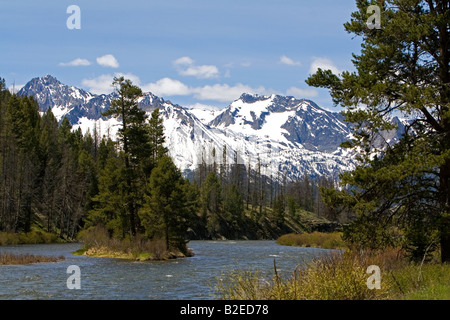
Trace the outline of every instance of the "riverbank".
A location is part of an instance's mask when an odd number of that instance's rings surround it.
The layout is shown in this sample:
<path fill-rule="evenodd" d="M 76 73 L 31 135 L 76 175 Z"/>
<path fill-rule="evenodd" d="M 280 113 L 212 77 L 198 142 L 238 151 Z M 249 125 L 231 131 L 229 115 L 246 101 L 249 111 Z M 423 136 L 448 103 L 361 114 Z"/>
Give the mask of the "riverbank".
<path fill-rule="evenodd" d="M 47 256 L 27 254 L 16 254 L 5 252 L 0 253 L 0 265 L 20 265 L 38 263 L 55 262 L 66 259 L 62 256 L 55 257 L 51 256 Z"/>
<path fill-rule="evenodd" d="M 58 237 L 55 233 L 51 233 L 40 230 L 34 230 L 24 233 L 20 233 L 0 232 L 0 246 L 5 245 L 31 244 L 41 244 L 58 243 L 67 242 Z"/>
<path fill-rule="evenodd" d="M 217 298 L 228 300 L 384 300 L 450 300 L 450 265 L 437 263 L 417 264 L 409 262 L 399 251 L 392 249 L 381 252 L 356 252 L 352 251 L 338 252 L 319 258 L 315 259 L 310 263 L 294 270 L 290 278 L 280 278 L 275 268 L 273 278 L 268 281 L 262 282 L 260 272 L 237 271 L 221 277 L 216 288 Z M 372 274 L 367 274 L 367 268 L 372 265 L 379 266 L 381 271 L 380 286 L 374 289 L 367 286 Z"/>
<path fill-rule="evenodd" d="M 326 249 L 344 249 L 348 248 L 346 244 L 342 238 L 342 232 L 338 232 L 326 233 L 316 231 L 311 233 L 302 233 L 298 234 L 292 233 L 283 235 L 276 240 L 277 244 L 288 246 L 309 247 L 321 248 Z"/>

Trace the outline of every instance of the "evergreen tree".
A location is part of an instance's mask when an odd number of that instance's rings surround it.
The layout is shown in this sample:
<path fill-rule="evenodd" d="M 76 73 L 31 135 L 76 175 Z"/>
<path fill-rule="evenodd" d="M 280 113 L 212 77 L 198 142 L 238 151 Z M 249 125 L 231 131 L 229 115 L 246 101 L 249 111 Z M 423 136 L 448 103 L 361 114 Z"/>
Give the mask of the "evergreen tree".
<path fill-rule="evenodd" d="M 369 17 L 367 10 L 372 1 L 357 0 L 358 10 L 352 14 L 352 20 L 344 25 L 347 31 L 363 37 L 361 55 L 354 55 L 355 72 L 344 72 L 340 75 L 335 75 L 329 70 L 319 70 L 306 81 L 310 85 L 328 88 L 335 103 L 346 108 L 345 117 L 352 124 L 354 139 L 344 145 L 361 149 L 361 167 L 342 176 L 342 185 L 348 188 L 339 195 L 344 207 L 352 209 L 358 216 L 347 233 L 348 237 L 362 241 L 367 245 L 372 241 L 383 243 L 395 241 L 393 235 L 400 236 L 406 247 L 430 246 L 434 243 L 440 245 L 442 262 L 450 262 L 450 44 L 450 0 L 387 0 L 383 2 L 381 29 L 369 29 L 366 23 Z M 382 131 L 396 128 L 388 118 L 394 113 L 410 120 L 401 141 L 393 146 L 383 140 Z M 414 258 L 419 259 L 425 254 L 424 250 L 416 250 Z M 417 241 L 417 231 L 429 238 Z M 401 234 L 391 232 L 396 228 L 402 230 Z M 440 239 L 432 238 L 435 233 Z"/>
<path fill-rule="evenodd" d="M 97 226 L 103 226 L 108 230 L 109 235 L 121 239 L 125 238 L 128 233 L 130 228 L 126 205 L 124 205 L 124 198 L 127 191 L 123 173 L 124 169 L 122 160 L 117 157 L 112 157 L 108 159 L 105 167 L 99 177 L 99 192 L 93 199 L 94 203 L 93 208 L 89 213 L 86 219 L 86 227 Z"/>
<path fill-rule="evenodd" d="M 275 197 L 273 205 L 273 220 L 275 224 L 279 227 L 283 225 L 285 217 L 285 195 L 283 194 L 279 194 Z"/>
<path fill-rule="evenodd" d="M 165 140 L 163 120 L 160 116 L 159 110 L 157 107 L 152 113 L 149 122 L 148 127 L 148 131 L 150 146 L 150 152 L 148 165 L 146 171 L 149 174 L 160 158 L 167 155 L 169 150 L 164 146 Z"/>
<path fill-rule="evenodd" d="M 233 224 L 235 230 L 240 228 L 240 224 L 243 220 L 244 216 L 244 202 L 241 194 L 238 189 L 234 184 L 225 189 L 223 200 L 223 210 L 227 221 Z"/>
<path fill-rule="evenodd" d="M 185 251 L 184 233 L 187 229 L 188 214 L 189 214 L 184 186 L 185 182 L 179 170 L 175 165 L 170 157 L 166 156 L 162 156 L 153 170 L 149 180 L 146 199 L 144 206 L 140 209 L 139 214 L 147 236 L 151 238 L 161 238 L 165 240 L 166 246 L 169 249 L 173 248 Z"/>
<path fill-rule="evenodd" d="M 124 163 L 124 173 L 125 184 L 123 190 L 123 200 L 126 206 L 126 212 L 129 222 L 129 232 L 133 237 L 138 231 L 139 222 L 138 219 L 138 212 L 143 194 L 142 193 L 145 183 L 145 176 L 142 171 L 143 160 L 149 158 L 151 149 L 146 121 L 147 117 L 145 111 L 139 108 L 138 103 L 138 98 L 142 96 L 142 92 L 140 88 L 132 84 L 130 80 L 125 80 L 124 77 L 115 77 L 113 83 L 116 88 L 118 98 L 111 102 L 110 109 L 102 114 L 105 116 L 112 116 L 120 119 L 121 125 L 118 133 L 121 150 L 121 157 Z"/>

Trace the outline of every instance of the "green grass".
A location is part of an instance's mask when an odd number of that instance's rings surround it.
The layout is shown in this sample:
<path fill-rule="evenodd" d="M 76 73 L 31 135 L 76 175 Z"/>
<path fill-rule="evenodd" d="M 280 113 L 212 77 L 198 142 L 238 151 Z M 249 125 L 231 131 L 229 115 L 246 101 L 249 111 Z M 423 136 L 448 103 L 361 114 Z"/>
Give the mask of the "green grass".
<path fill-rule="evenodd" d="M 291 246 L 310 247 L 314 247 L 328 249 L 341 249 L 347 247 L 345 243 L 342 239 L 342 232 L 325 233 L 317 232 L 312 233 L 292 234 L 287 234 L 282 236 L 277 239 L 277 243 L 281 245 Z"/>
<path fill-rule="evenodd" d="M 415 264 L 412 264 L 400 269 L 392 271 L 391 276 L 394 280 L 395 284 L 393 298 L 408 300 L 450 300 L 450 264 L 424 264 L 423 266 Z"/>

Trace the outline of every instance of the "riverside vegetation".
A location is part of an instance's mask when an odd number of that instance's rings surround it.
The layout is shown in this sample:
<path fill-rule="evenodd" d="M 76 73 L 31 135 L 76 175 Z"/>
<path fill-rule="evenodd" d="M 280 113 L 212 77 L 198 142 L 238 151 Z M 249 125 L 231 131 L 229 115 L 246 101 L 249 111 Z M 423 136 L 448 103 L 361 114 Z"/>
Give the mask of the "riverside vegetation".
<path fill-rule="evenodd" d="M 308 264 L 299 266 L 293 271 L 291 276 L 286 278 L 279 276 L 275 266 L 272 278 L 263 277 L 261 270 L 235 270 L 226 272 L 217 280 L 216 295 L 217 299 L 242 300 L 383 300 L 450 300 L 450 265 L 436 262 L 423 264 L 419 263 L 413 263 L 397 250 L 390 249 L 383 251 L 354 251 L 334 252 L 314 260 Z M 378 265 L 381 270 L 381 289 L 368 290 L 367 281 L 370 275 L 366 273 L 367 267 L 371 265 Z"/>
<path fill-rule="evenodd" d="M 5 252 L 0 252 L 0 265 L 10 265 L 23 264 L 42 263 L 55 262 L 66 259 L 62 256 L 56 257 L 51 257 L 38 255 L 24 254 L 16 254 Z"/>
<path fill-rule="evenodd" d="M 335 104 L 344 107 L 345 120 L 353 125 L 353 138 L 341 146 L 359 151 L 359 164 L 356 169 L 341 175 L 339 188 L 322 188 L 323 200 L 337 216 L 344 214 L 353 217 L 343 229 L 342 237 L 350 249 L 314 261 L 293 271 L 291 279 L 281 279 L 275 270 L 273 279 L 264 279 L 255 271 L 231 273 L 218 284 L 219 296 L 234 299 L 450 299 L 450 149 L 450 48 L 447 43 L 450 36 L 449 1 L 432 1 L 386 0 L 381 3 L 382 25 L 380 29 L 368 28 L 370 1 L 356 1 L 357 9 L 345 25 L 346 31 L 362 38 L 362 53 L 353 55 L 354 71 L 336 75 L 330 70 L 319 70 L 305 81 L 311 86 L 329 89 Z M 394 115 L 407 119 L 402 137 L 393 144 L 382 133 L 397 128 L 389 119 Z M 381 269 L 382 281 L 380 290 L 368 290 L 366 268 L 370 265 L 378 265 Z M 293 243 L 299 239 L 288 236 L 284 240 Z"/>

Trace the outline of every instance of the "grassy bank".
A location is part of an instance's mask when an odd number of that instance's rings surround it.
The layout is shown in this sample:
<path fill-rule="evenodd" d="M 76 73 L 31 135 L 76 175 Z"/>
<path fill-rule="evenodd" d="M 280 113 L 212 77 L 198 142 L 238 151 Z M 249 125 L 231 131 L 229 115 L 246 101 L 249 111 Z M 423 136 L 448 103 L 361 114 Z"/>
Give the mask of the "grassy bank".
<path fill-rule="evenodd" d="M 143 238 L 139 236 L 132 238 L 119 239 L 111 238 L 108 234 L 106 230 L 100 227 L 97 227 L 81 231 L 77 239 L 83 243 L 83 247 L 73 253 L 75 254 L 96 257 L 101 257 L 125 259 L 142 261 L 153 260 L 164 260 L 192 256 L 192 253 L 186 247 L 182 248 L 172 248 L 168 249 L 164 240 L 151 240 Z"/>
<path fill-rule="evenodd" d="M 293 272 L 291 277 L 282 280 L 274 270 L 274 276 L 270 279 L 264 279 L 259 271 L 245 271 L 231 272 L 220 279 L 216 288 L 218 298 L 235 300 L 378 300 L 398 300 L 407 299 L 430 300 L 445 300 L 450 299 L 450 265 L 446 264 L 411 264 L 398 252 L 394 250 L 387 250 L 383 252 L 356 252 L 346 251 L 342 253 L 335 252 L 302 266 L 298 266 Z M 370 290 L 366 284 L 371 274 L 366 273 L 369 265 L 378 265 L 381 270 L 381 288 Z"/>
<path fill-rule="evenodd" d="M 28 244 L 51 243 L 56 243 L 61 241 L 56 234 L 38 230 L 32 230 L 31 232 L 25 233 L 16 233 L 0 232 L 0 245 L 9 245 Z"/>
<path fill-rule="evenodd" d="M 26 254 L 16 254 L 4 252 L 5 253 L 0 253 L 0 265 L 17 265 L 37 263 L 51 262 L 55 262 L 66 259 L 63 256 L 55 257 Z"/>
<path fill-rule="evenodd" d="M 327 233 L 317 232 L 309 233 L 293 234 L 295 233 L 287 234 L 282 236 L 277 239 L 277 243 L 281 245 L 291 246 L 310 247 L 314 247 L 328 249 L 341 249 L 346 248 L 346 244 L 342 239 L 342 233 L 340 232 Z"/>

